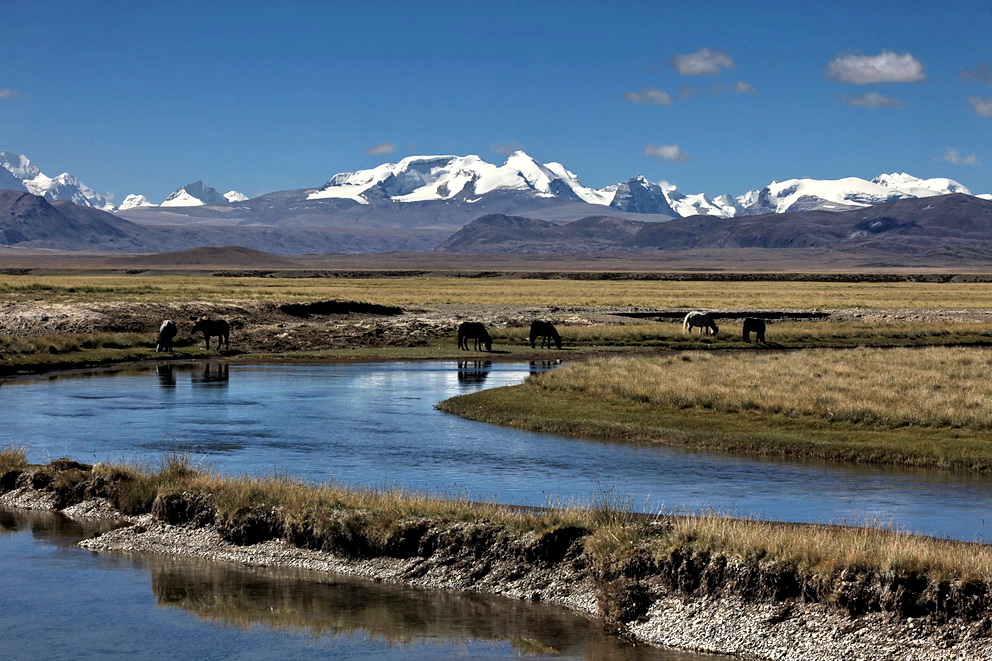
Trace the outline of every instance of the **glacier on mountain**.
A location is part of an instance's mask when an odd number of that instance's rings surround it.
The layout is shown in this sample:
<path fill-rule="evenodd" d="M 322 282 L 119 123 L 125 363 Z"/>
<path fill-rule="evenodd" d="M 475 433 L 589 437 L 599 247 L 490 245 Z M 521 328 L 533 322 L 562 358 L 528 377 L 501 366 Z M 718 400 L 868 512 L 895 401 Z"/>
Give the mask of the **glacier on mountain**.
<path fill-rule="evenodd" d="M 800 178 L 776 182 L 736 197 L 724 194 L 711 197 L 702 193 L 684 193 L 668 182 L 651 182 L 641 174 L 617 184 L 595 189 L 584 186 L 577 176 L 559 163 L 540 163 L 522 151 L 515 151 L 500 165 L 490 164 L 477 155 L 409 156 L 396 163 L 385 163 L 370 169 L 335 174 L 321 187 L 303 194 L 310 200 L 342 199 L 365 204 L 447 201 L 473 205 L 494 194 L 542 200 L 595 204 L 625 212 L 680 217 L 696 215 L 731 217 L 810 210 L 842 210 L 871 206 L 898 199 L 971 192 L 961 184 L 948 178 L 921 179 L 905 173 L 882 174 L 870 180 L 853 177 L 830 180 Z M 199 181 L 181 187 L 158 206 L 141 195 L 130 195 L 117 207 L 67 172 L 50 178 L 22 155 L 0 150 L 0 188 L 28 191 L 52 201 L 64 200 L 99 209 L 124 211 L 141 207 L 227 206 L 249 200 L 245 195 L 233 190 L 223 194 Z"/>
<path fill-rule="evenodd" d="M 510 155 L 502 166 L 492 165 L 476 155 L 460 156 L 409 156 L 396 163 L 387 163 L 371 169 L 335 174 L 325 185 L 308 196 L 311 200 L 336 198 L 352 200 L 361 204 L 387 199 L 397 202 L 413 202 L 456 199 L 472 202 L 493 191 L 517 191 L 537 197 L 573 197 L 590 204 L 607 204 L 609 196 L 581 185 L 577 177 L 559 163 L 540 164 L 521 150 Z"/>
<path fill-rule="evenodd" d="M 108 211 L 113 210 L 113 204 L 103 196 L 97 193 L 69 173 L 63 173 L 55 177 L 49 177 L 22 155 L 0 150 L 0 166 L 5 172 L 0 182 L 1 187 L 13 187 L 17 190 L 21 189 L 51 201 L 67 200 L 81 206 L 86 206 Z"/>

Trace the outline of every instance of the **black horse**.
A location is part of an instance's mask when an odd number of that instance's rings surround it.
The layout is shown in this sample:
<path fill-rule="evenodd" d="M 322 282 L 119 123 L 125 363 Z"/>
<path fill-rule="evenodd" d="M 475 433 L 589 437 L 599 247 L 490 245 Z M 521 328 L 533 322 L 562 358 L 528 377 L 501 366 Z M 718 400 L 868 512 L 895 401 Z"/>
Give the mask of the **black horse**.
<path fill-rule="evenodd" d="M 750 342 L 750 333 L 755 332 L 755 339 L 757 343 L 766 344 L 765 336 L 766 324 L 764 320 L 756 318 L 746 317 L 743 321 L 742 335 L 745 342 Z"/>
<path fill-rule="evenodd" d="M 542 337 L 541 348 L 547 346 L 550 350 L 552 340 L 558 349 L 562 349 L 562 340 L 560 334 L 552 323 L 548 321 L 536 320 L 531 323 L 529 339 L 531 348 L 535 348 L 537 337 Z"/>
<path fill-rule="evenodd" d="M 161 325 L 158 334 L 157 341 L 156 352 L 164 351 L 165 352 L 173 352 L 173 341 L 178 332 L 177 325 L 171 320 L 165 320 Z"/>
<path fill-rule="evenodd" d="M 210 349 L 210 337 L 218 337 L 217 349 L 220 350 L 222 342 L 229 351 L 229 345 L 230 325 L 228 321 L 220 319 L 216 319 L 200 318 L 192 327 L 190 333 L 194 334 L 198 332 L 202 333 L 205 341 L 206 348 Z"/>
<path fill-rule="evenodd" d="M 485 350 L 491 352 L 492 348 L 492 339 L 489 333 L 483 324 L 478 322 L 462 322 L 458 328 L 458 345 L 460 349 L 469 350 L 468 341 L 470 339 L 474 340 L 474 350 L 480 350 L 481 345 L 485 345 Z"/>

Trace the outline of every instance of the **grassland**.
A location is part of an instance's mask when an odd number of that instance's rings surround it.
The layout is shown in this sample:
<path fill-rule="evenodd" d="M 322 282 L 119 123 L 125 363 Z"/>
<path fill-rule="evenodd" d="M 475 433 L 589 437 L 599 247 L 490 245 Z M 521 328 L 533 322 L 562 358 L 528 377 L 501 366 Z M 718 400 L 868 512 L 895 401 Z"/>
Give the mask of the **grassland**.
<path fill-rule="evenodd" d="M 701 309 L 833 309 L 857 307 L 870 308 L 967 309 L 992 307 L 992 282 L 901 282 L 891 283 L 869 282 L 691 281 L 534 279 L 494 277 L 275 278 L 263 277 L 221 277 L 178 275 L 125 275 L 113 274 L 97 276 L 0 275 L 0 301 L 43 301 L 51 303 L 210 301 L 221 302 L 259 301 L 266 302 L 290 302 L 324 300 L 352 300 L 402 306 L 431 305 L 469 305 L 592 306 Z"/>
<path fill-rule="evenodd" d="M 992 473 L 992 385 L 988 379 L 992 355 L 986 348 L 929 347 L 914 349 L 807 350 L 791 352 L 682 353 L 655 357 L 593 359 L 531 377 L 525 384 L 454 398 L 441 403 L 441 409 L 475 419 L 536 431 L 624 442 L 652 443 L 747 454 L 937 468 Z"/>

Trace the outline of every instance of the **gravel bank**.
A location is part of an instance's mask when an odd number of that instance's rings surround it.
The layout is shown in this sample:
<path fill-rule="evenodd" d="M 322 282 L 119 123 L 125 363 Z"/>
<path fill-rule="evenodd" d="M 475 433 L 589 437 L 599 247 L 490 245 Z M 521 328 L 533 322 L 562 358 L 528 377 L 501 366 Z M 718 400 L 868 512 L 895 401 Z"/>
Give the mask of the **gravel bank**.
<path fill-rule="evenodd" d="M 621 632 L 654 645 L 694 651 L 730 654 L 743 658 L 789 661 L 992 661 L 989 618 L 976 623 L 952 623 L 937 625 L 925 619 L 903 621 L 876 613 L 852 619 L 816 604 L 755 604 L 727 598 L 691 598 L 684 595 L 671 595 L 654 603 L 645 617 L 621 627 Z M 539 598 L 591 616 L 597 615 L 596 588 L 589 576 L 570 575 L 559 566 L 548 570 L 534 569 L 524 576 L 508 580 L 474 579 L 450 566 L 434 566 L 421 575 L 422 559 L 404 560 L 385 558 L 358 560 L 337 557 L 327 553 L 295 548 L 278 539 L 243 547 L 226 543 L 214 529 L 169 525 L 143 518 L 139 523 L 81 542 L 82 547 L 100 552 L 161 553 L 258 566 L 282 566 L 347 574 L 426 587 L 477 590 L 523 599 Z"/>

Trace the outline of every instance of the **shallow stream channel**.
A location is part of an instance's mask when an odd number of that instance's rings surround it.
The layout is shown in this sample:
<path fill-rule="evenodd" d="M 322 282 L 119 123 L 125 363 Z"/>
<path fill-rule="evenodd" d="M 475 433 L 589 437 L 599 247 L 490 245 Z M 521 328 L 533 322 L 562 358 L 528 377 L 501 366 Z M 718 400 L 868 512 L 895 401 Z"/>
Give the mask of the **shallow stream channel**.
<path fill-rule="evenodd" d="M 158 365 L 0 380 L 0 445 L 23 447 L 36 464 L 67 456 L 78 461 L 155 464 L 172 451 L 187 453 L 195 463 L 228 474 L 288 474 L 307 481 L 378 487 L 400 487 L 479 500 L 526 505 L 613 505 L 646 512 L 717 512 L 763 519 L 848 524 L 871 522 L 921 534 L 989 543 L 991 521 L 984 505 L 992 501 L 992 480 L 933 471 L 897 471 L 828 464 L 791 463 L 578 440 L 521 432 L 460 419 L 435 410 L 437 401 L 484 388 L 516 384 L 548 365 L 476 361 L 261 365 L 208 363 Z M 95 555 L 76 547 L 75 541 L 95 531 L 57 515 L 0 510 L 0 643 L 18 658 L 79 658 L 116 656 L 268 659 L 286 653 L 338 658 L 436 658 L 713 659 L 628 645 L 601 632 L 599 625 L 551 606 L 469 594 L 415 590 L 343 577 L 234 567 L 184 559 Z"/>

